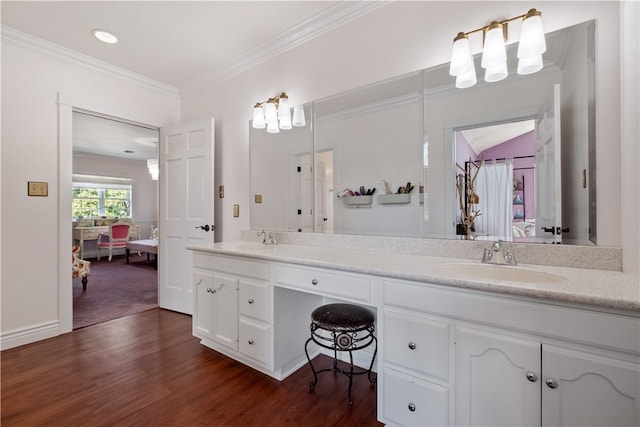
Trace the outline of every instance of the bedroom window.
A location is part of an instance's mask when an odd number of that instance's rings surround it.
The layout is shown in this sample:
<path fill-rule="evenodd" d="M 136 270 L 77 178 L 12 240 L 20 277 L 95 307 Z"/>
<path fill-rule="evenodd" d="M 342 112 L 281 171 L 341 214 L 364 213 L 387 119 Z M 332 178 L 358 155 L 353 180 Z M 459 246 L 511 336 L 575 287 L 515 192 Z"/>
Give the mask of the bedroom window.
<path fill-rule="evenodd" d="M 127 178 L 78 175 L 73 174 L 72 201 L 72 211 L 73 219 L 89 218 L 96 217 L 107 217 L 128 218 L 132 218 L 132 180 Z"/>

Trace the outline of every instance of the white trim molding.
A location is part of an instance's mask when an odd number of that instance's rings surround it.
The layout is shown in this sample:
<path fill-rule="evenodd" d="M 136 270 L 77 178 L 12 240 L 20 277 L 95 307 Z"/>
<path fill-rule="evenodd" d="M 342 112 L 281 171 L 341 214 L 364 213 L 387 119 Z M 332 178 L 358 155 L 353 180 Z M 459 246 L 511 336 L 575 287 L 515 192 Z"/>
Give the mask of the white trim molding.
<path fill-rule="evenodd" d="M 230 78 L 243 72 L 298 46 L 364 15 L 389 4 L 390 0 L 382 1 L 347 1 L 339 2 L 335 5 L 304 21 L 284 32 L 266 41 L 257 47 L 246 52 L 217 67 L 211 71 L 179 87 L 179 91 L 182 96 L 195 93 L 204 85 Z"/>
<path fill-rule="evenodd" d="M 112 77 L 133 82 L 141 86 L 169 96 L 178 97 L 178 91 L 176 87 L 160 82 L 111 64 L 101 61 L 89 56 L 22 32 L 6 26 L 0 25 L 2 42 L 22 48 L 67 63 L 83 67 L 90 70 L 101 72 Z"/>
<path fill-rule="evenodd" d="M 51 321 L 28 327 L 7 331 L 0 336 L 0 350 L 4 350 L 50 338 L 60 335 L 59 326 L 59 321 Z"/>

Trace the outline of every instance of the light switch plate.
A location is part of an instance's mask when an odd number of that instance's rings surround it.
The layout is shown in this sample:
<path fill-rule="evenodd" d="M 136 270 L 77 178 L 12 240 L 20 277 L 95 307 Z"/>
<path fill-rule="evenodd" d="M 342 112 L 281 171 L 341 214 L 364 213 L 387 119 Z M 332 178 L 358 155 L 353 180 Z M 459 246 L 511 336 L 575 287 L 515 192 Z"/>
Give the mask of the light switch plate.
<path fill-rule="evenodd" d="M 28 181 L 28 196 L 33 196 L 48 197 L 48 182 L 42 182 Z"/>
<path fill-rule="evenodd" d="M 222 186 L 219 186 L 219 198 L 224 198 L 224 186 L 220 185 Z"/>
<path fill-rule="evenodd" d="M 262 195 L 257 195 L 256 193 L 255 198 L 255 203 L 260 204 L 258 203 L 262 203 Z"/>
<path fill-rule="evenodd" d="M 234 204 L 233 207 L 233 216 L 237 218 L 238 216 L 239 218 L 239 204 Z"/>

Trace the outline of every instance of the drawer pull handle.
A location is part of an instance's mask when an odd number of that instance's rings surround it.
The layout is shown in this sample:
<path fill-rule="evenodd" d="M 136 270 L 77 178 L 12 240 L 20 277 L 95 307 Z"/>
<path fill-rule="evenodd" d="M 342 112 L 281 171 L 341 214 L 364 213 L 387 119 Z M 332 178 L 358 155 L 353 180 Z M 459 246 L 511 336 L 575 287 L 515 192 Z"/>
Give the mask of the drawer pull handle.
<path fill-rule="evenodd" d="M 313 284 L 311 285 L 315 285 L 314 286 L 318 284 L 318 280 L 316 279 L 312 279 L 311 283 Z"/>
<path fill-rule="evenodd" d="M 531 382 L 536 382 L 538 378 L 536 374 L 532 372 L 527 372 L 526 374 L 526 378 Z"/>
<path fill-rule="evenodd" d="M 415 350 L 416 348 L 416 344 L 414 342 L 410 342 L 409 341 L 408 346 L 410 350 Z"/>
<path fill-rule="evenodd" d="M 253 304 L 254 302 L 255 301 L 251 298 L 249 298 L 248 301 L 249 304 Z"/>
<path fill-rule="evenodd" d="M 248 342 L 249 345 L 253 345 L 254 344 L 254 340 L 253 339 L 249 339 Z"/>
<path fill-rule="evenodd" d="M 411 403 L 408 404 L 408 409 L 412 412 L 413 412 L 417 409 L 416 408 L 415 404 Z"/>

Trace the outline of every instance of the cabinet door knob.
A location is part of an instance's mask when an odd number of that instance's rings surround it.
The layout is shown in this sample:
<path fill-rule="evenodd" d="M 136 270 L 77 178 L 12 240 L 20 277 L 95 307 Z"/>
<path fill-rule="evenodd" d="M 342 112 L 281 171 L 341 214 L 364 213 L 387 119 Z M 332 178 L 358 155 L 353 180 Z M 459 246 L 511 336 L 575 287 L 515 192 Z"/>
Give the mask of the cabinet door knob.
<path fill-rule="evenodd" d="M 255 301 L 251 298 L 249 298 L 248 301 L 249 304 L 253 304 L 254 302 Z"/>
<path fill-rule="evenodd" d="M 253 345 L 254 344 L 254 340 L 253 339 L 249 339 L 248 342 L 249 345 Z"/>
<path fill-rule="evenodd" d="M 409 349 L 414 350 L 416 349 L 416 344 L 413 342 L 409 342 L 408 345 Z"/>
<path fill-rule="evenodd" d="M 536 374 L 532 372 L 527 372 L 526 374 L 526 378 L 531 382 L 536 382 L 538 378 Z"/>
<path fill-rule="evenodd" d="M 313 284 L 311 285 L 315 285 L 314 286 L 318 284 L 318 280 L 316 279 L 312 279 L 311 283 Z"/>
<path fill-rule="evenodd" d="M 208 288 L 207 287 L 206 292 L 211 293 L 213 292 L 212 288 Z"/>
<path fill-rule="evenodd" d="M 545 381 L 547 386 L 552 389 L 556 389 L 558 386 L 558 384 L 556 380 L 550 378 Z"/>
<path fill-rule="evenodd" d="M 408 404 L 408 409 L 412 412 L 413 412 L 417 409 L 416 408 L 415 404 L 411 403 Z"/>

